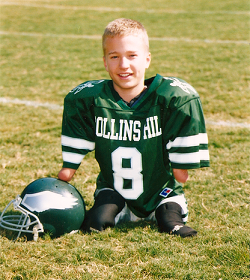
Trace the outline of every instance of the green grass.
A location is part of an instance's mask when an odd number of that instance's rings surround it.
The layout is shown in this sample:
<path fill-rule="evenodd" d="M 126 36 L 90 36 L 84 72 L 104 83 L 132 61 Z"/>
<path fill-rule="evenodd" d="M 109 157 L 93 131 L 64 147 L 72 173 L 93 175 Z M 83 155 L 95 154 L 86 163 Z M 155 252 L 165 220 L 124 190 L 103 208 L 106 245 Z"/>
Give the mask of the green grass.
<path fill-rule="evenodd" d="M 15 1 L 16 5 L 0 5 L 0 30 L 9 34 L 0 35 L 1 59 L 0 97 L 25 100 L 62 105 L 64 96 L 74 87 L 85 80 L 109 78 L 103 66 L 100 39 L 71 38 L 51 35 L 101 35 L 107 23 L 117 17 L 131 17 L 142 21 L 151 37 L 174 38 L 179 40 L 149 41 L 153 60 L 147 73 L 147 77 L 157 74 L 177 76 L 190 82 L 200 93 L 206 120 L 211 121 L 225 121 L 229 123 L 250 123 L 249 64 L 249 45 L 241 41 L 249 41 L 249 1 L 204 1 L 198 0 L 152 1 L 132 0 L 121 2 L 116 0 L 103 2 L 99 0 L 31 1 Z M 198 230 L 198 236 L 189 240 L 160 233 L 154 223 L 128 223 L 101 233 L 66 235 L 54 240 L 46 235 L 35 243 L 23 239 L 13 243 L 9 232 L 0 229 L 0 279 L 147 279 L 249 279 L 250 183 L 250 128 L 214 125 L 207 123 L 211 161 L 211 168 L 190 171 L 190 179 L 185 186 L 185 193 L 189 203 L 189 225 Z M 5 103 L 0 103 L 0 211 L 33 180 L 47 176 L 56 176 L 62 165 L 60 139 L 62 110 Z M 92 205 L 96 179 L 99 169 L 93 153 L 89 153 L 84 160 L 72 182 L 82 194 L 88 209 Z M 120 8 L 113 11 L 99 11 L 97 7 Z M 19 32 L 33 33 L 33 36 L 23 36 Z"/>

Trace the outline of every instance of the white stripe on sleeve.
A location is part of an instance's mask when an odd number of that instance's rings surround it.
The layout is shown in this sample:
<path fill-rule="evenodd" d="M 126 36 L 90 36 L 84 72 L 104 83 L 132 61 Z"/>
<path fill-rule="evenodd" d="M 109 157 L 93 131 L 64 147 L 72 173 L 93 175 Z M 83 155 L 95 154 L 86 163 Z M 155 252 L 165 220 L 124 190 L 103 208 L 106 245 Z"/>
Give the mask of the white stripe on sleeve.
<path fill-rule="evenodd" d="M 81 162 L 84 157 L 84 155 L 74 153 L 66 152 L 62 152 L 63 161 L 66 162 L 72 163 L 75 164 L 80 164 Z"/>
<path fill-rule="evenodd" d="M 62 135 L 61 138 L 61 143 L 64 147 L 65 146 L 78 149 L 94 150 L 95 146 L 95 142 L 88 141 L 83 139 L 69 137 L 64 135 Z"/>
<path fill-rule="evenodd" d="M 191 147 L 198 146 L 201 144 L 208 144 L 208 140 L 207 133 L 199 133 L 201 134 L 191 136 L 183 137 L 178 137 L 173 141 L 169 141 L 166 147 L 169 151 L 172 147 Z"/>
<path fill-rule="evenodd" d="M 209 151 L 207 150 L 199 150 L 198 152 L 190 153 L 169 153 L 169 158 L 172 163 L 187 164 L 200 163 L 200 161 L 208 161 L 209 159 Z"/>

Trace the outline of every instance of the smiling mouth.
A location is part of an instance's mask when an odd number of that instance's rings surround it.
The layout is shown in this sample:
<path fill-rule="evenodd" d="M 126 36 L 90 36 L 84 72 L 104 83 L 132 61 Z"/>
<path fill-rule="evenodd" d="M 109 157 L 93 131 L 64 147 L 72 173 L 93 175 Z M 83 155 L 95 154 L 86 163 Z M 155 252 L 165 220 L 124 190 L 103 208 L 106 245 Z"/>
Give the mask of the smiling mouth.
<path fill-rule="evenodd" d="M 129 73 L 125 73 L 123 74 L 119 74 L 120 77 L 125 77 L 123 78 L 131 76 L 133 74 Z"/>

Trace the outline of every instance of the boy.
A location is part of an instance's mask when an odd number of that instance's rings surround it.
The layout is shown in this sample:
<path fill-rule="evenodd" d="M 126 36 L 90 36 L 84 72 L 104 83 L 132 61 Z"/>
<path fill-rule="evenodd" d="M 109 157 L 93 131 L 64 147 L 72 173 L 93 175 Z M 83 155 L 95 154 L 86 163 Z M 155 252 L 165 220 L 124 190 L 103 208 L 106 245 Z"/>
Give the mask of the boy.
<path fill-rule="evenodd" d="M 62 128 L 62 143 L 63 167 L 58 175 L 59 179 L 66 181 L 70 181 L 85 155 L 95 149 L 95 155 L 100 167 L 100 173 L 97 179 L 97 186 L 94 205 L 88 212 L 82 228 L 87 231 L 95 230 L 100 231 L 121 221 L 136 221 L 142 219 L 156 220 L 160 231 L 185 237 L 198 234 L 195 230 L 185 225 L 188 213 L 186 200 L 181 185 L 188 180 L 188 173 L 187 169 L 205 167 L 209 166 L 208 142 L 200 99 L 194 88 L 182 80 L 172 77 L 163 77 L 158 75 L 145 81 L 145 71 L 150 66 L 151 57 L 147 32 L 139 22 L 128 19 L 118 19 L 108 24 L 103 35 L 103 57 L 104 65 L 112 80 L 99 80 L 86 82 L 73 89 L 65 98 Z"/>

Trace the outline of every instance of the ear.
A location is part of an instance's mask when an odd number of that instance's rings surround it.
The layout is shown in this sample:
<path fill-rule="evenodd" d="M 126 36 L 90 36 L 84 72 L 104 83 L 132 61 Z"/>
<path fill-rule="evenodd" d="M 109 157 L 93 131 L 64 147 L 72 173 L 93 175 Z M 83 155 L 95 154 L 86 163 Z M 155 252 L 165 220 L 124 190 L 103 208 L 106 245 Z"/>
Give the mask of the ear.
<path fill-rule="evenodd" d="M 108 72 L 108 68 L 105 56 L 103 56 L 103 58 L 104 66 L 107 72 Z"/>
<path fill-rule="evenodd" d="M 151 53 L 149 52 L 146 57 L 146 69 L 148 69 L 150 65 L 151 59 Z"/>

